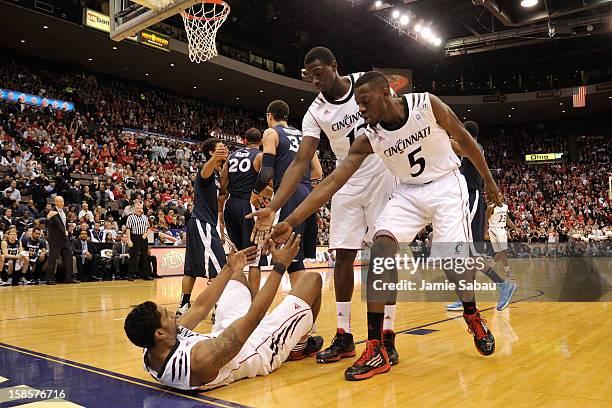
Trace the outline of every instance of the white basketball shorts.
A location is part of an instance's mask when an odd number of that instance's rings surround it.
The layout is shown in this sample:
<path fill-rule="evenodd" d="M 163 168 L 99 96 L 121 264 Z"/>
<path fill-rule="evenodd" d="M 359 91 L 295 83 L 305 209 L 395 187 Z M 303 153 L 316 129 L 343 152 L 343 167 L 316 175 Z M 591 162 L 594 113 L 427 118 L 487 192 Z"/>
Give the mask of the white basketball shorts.
<path fill-rule="evenodd" d="M 332 198 L 329 249 L 361 249 L 362 243 L 371 241 L 375 230 L 376 221 L 391 197 L 392 193 L 397 186 L 397 180 L 389 171 L 386 170 L 373 178 L 350 179 Z"/>
<path fill-rule="evenodd" d="M 443 256 L 435 253 L 437 248 L 451 248 L 453 256 L 467 256 L 465 251 L 469 249 L 469 245 L 460 245 L 471 242 L 471 234 L 469 216 L 469 196 L 465 179 L 457 169 L 427 184 L 412 185 L 402 183 L 394 191 L 391 199 L 376 222 L 376 232 L 383 231 L 389 231 L 399 243 L 409 243 L 413 241 L 418 232 L 431 222 L 433 227 L 433 235 L 432 256 Z"/>
<path fill-rule="evenodd" d="M 506 251 L 508 248 L 507 232 L 505 228 L 501 228 L 489 227 L 489 235 L 492 246 L 495 253 L 500 253 L 498 252 Z"/>
<path fill-rule="evenodd" d="M 264 317 L 243 347 L 249 348 L 259 355 L 261 359 L 261 364 L 253 375 L 265 375 L 277 369 L 287 358 L 292 350 L 302 337 L 311 331 L 313 323 L 313 317 L 310 305 L 300 298 L 293 295 L 287 295 L 280 304 L 273 309 L 271 313 Z M 249 289 L 243 284 L 234 280 L 230 280 L 217 304 L 216 319 L 212 332 L 217 333 L 224 330 L 237 319 L 246 315 L 251 304 L 251 295 Z"/>

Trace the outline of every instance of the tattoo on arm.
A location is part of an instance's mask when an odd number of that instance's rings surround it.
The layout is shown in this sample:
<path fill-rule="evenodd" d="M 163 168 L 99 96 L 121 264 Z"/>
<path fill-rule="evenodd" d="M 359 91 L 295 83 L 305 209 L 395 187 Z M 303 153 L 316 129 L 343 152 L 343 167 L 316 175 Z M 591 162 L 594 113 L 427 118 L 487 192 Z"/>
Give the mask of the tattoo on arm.
<path fill-rule="evenodd" d="M 231 326 L 224 330 L 220 336 L 213 340 L 205 343 L 208 347 L 209 359 L 212 368 L 217 371 L 230 361 L 240 352 L 245 340 L 242 339 L 237 329 Z"/>

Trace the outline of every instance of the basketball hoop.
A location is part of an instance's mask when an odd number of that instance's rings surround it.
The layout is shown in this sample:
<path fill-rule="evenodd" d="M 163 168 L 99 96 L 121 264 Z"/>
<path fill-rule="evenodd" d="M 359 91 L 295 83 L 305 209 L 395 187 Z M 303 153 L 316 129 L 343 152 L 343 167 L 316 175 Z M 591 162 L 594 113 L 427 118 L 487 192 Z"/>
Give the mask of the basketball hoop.
<path fill-rule="evenodd" d="M 183 19 L 188 39 L 189 56 L 191 61 L 197 63 L 204 62 L 218 55 L 215 39 L 217 31 L 224 22 L 229 14 L 230 10 L 230 6 L 223 0 L 202 0 L 201 2 L 185 10 L 180 13 Z"/>

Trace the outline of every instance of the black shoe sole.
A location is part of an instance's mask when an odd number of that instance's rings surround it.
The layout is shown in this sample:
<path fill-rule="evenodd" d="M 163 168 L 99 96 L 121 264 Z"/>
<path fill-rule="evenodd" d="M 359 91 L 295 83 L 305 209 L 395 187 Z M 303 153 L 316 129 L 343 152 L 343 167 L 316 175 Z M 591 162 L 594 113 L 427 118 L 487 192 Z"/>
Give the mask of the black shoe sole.
<path fill-rule="evenodd" d="M 334 363 L 340 361 L 341 359 L 348 358 L 352 358 L 356 356 L 356 351 L 354 350 L 351 352 L 347 352 L 343 353 L 336 358 L 338 359 L 332 359 L 316 358 L 317 362 L 317 363 L 326 364 Z"/>

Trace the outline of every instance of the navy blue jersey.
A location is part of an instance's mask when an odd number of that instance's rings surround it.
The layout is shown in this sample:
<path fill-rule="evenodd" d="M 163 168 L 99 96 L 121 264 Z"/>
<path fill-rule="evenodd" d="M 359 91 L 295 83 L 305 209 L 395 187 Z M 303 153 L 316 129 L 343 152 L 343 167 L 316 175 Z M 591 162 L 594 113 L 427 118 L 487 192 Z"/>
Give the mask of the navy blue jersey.
<path fill-rule="evenodd" d="M 286 127 L 281 125 L 277 125 L 272 128 L 278 133 L 278 144 L 276 150 L 276 155 L 274 173 L 274 181 L 273 185 L 275 191 L 279 186 L 285 172 L 293 160 L 299 148 L 302 138 L 302 134 L 299 130 L 292 127 Z M 301 182 L 310 185 L 310 168 L 304 175 L 304 177 Z"/>
<path fill-rule="evenodd" d="M 257 178 L 258 174 L 253 167 L 253 163 L 260 150 L 253 148 L 244 147 L 228 155 L 228 183 L 227 190 L 231 198 L 249 199 Z"/>
<path fill-rule="evenodd" d="M 194 184 L 194 198 L 192 218 L 197 219 L 216 226 L 218 219 L 218 194 L 220 183 L 219 178 L 219 174 L 215 169 L 209 177 L 205 179 L 201 177 L 201 166 L 198 170 Z"/>
<path fill-rule="evenodd" d="M 22 242 L 23 248 L 29 252 L 29 262 L 36 262 L 41 253 L 42 250 L 46 248 L 46 244 L 45 240 L 41 239 L 35 241 L 34 239 L 28 238 Z"/>
<path fill-rule="evenodd" d="M 19 254 L 19 241 L 17 240 L 13 243 L 7 240 L 7 245 L 8 255 L 15 256 Z"/>
<path fill-rule="evenodd" d="M 462 157 L 460 171 L 464 176 L 466 180 L 467 186 L 469 190 L 482 190 L 484 185 L 483 179 L 478 171 L 471 161 L 466 157 Z M 478 142 L 477 144 L 482 153 L 484 148 Z"/>

